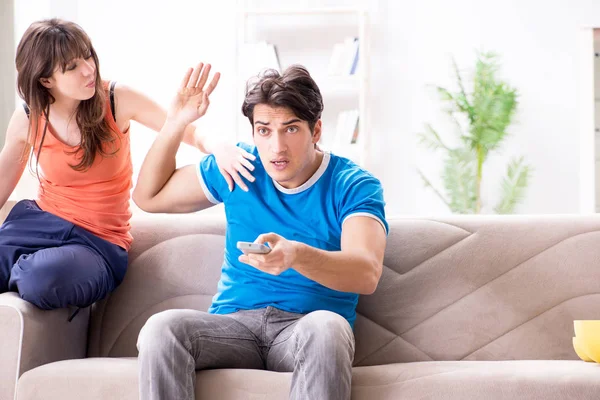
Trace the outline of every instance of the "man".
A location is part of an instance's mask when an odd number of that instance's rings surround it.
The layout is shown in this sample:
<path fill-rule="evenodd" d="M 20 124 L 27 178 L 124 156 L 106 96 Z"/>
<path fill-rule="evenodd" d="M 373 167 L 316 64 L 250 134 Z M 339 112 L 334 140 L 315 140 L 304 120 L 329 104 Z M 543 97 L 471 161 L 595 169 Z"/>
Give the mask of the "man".
<path fill-rule="evenodd" d="M 352 329 L 359 294 L 370 294 L 375 290 L 381 274 L 387 230 L 382 189 L 379 181 L 350 161 L 320 150 L 317 145 L 321 136 L 323 103 L 319 89 L 305 68 L 293 65 L 282 74 L 268 70 L 248 89 L 242 110 L 252 125 L 254 146 L 239 144 L 256 158 L 252 176 L 244 175 L 250 182 L 246 192 L 238 185 L 232 190 L 222 179 L 213 156 L 206 157 L 198 164 L 175 169 L 175 157 L 185 126 L 203 115 L 208 107 L 208 97 L 218 82 L 218 73 L 204 90 L 210 68 L 199 65 L 193 72 L 189 71 L 169 112 L 167 121 L 144 161 L 133 197 L 141 208 L 150 212 L 193 212 L 224 202 L 227 221 L 225 258 L 218 289 L 208 313 L 191 310 L 169 310 L 152 316 L 141 331 L 138 339 L 141 399 L 194 399 L 195 370 L 221 368 L 246 368 L 293 372 L 290 397 L 294 399 L 350 399 L 354 339 Z M 243 254 L 236 246 L 238 241 L 251 241 L 271 247 L 269 254 Z"/>

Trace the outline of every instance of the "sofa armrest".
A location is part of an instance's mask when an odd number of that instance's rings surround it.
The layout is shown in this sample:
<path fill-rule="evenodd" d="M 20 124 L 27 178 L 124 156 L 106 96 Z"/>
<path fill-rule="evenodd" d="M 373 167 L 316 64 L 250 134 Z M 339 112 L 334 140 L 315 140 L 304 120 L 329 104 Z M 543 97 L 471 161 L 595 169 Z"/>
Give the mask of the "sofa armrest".
<path fill-rule="evenodd" d="M 13 292 L 0 293 L 0 392 L 5 399 L 13 399 L 17 379 L 24 373 L 38 366 L 60 360 L 82 358 L 86 356 L 87 339 L 89 318 L 89 309 L 81 310 L 72 321 L 68 323 L 69 309 L 61 309 L 48 311 L 42 310 L 20 298 L 18 294 Z"/>

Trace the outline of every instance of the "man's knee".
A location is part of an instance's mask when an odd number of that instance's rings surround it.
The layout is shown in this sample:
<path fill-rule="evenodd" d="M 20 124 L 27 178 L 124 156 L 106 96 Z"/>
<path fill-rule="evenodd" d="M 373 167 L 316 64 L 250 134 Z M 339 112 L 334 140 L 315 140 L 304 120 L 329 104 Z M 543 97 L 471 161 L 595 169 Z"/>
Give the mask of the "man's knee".
<path fill-rule="evenodd" d="M 166 310 L 151 316 L 146 322 L 139 333 L 137 345 L 138 350 L 141 352 L 146 349 L 161 348 L 166 340 L 171 340 L 177 335 L 174 331 L 180 319 L 178 310 Z"/>
<path fill-rule="evenodd" d="M 334 352 L 350 352 L 353 356 L 354 350 L 354 336 L 350 325 L 346 319 L 338 314 L 328 311 L 320 310 L 308 314 L 301 319 L 297 331 L 298 339 L 307 343 L 311 343 L 320 349 L 317 351 Z"/>
<path fill-rule="evenodd" d="M 339 314 L 330 311 L 320 310 L 309 313 L 300 320 L 305 330 L 316 332 L 320 334 L 323 333 L 325 336 L 330 335 L 340 335 L 351 334 L 352 330 L 347 320 Z"/>
<path fill-rule="evenodd" d="M 207 321 L 211 316 L 211 314 L 199 311 L 189 310 L 173 309 L 160 312 L 150 317 L 140 331 L 138 338 L 137 347 L 140 352 L 156 350 L 178 344 L 189 348 L 189 341 L 193 335 L 202 330 Z"/>

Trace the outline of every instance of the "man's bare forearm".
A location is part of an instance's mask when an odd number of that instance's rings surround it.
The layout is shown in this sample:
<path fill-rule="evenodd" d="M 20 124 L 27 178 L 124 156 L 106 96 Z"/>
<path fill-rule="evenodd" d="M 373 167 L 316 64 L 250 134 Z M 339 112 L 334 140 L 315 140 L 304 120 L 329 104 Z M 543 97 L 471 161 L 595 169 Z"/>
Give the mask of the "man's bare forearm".
<path fill-rule="evenodd" d="M 327 251 L 315 248 L 300 242 L 296 242 L 296 256 L 293 268 L 301 274 L 333 290 L 363 294 L 371 294 L 376 289 L 381 273 L 382 266 L 375 258 L 355 252 L 341 251 Z"/>

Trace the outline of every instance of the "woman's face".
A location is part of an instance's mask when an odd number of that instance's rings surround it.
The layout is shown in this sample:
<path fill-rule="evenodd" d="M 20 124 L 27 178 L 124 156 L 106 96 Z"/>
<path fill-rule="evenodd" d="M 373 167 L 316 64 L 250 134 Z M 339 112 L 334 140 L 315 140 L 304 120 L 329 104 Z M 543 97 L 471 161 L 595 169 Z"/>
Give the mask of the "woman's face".
<path fill-rule="evenodd" d="M 60 66 L 56 67 L 53 74 L 50 78 L 42 79 L 42 84 L 49 89 L 54 98 L 69 98 L 75 100 L 87 100 L 94 96 L 96 88 L 96 65 L 93 57 L 91 55 L 87 58 L 80 58 L 71 60 L 67 63 L 64 72 Z"/>

